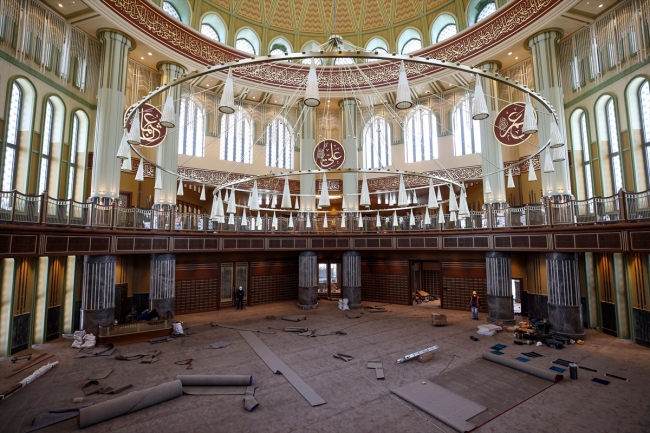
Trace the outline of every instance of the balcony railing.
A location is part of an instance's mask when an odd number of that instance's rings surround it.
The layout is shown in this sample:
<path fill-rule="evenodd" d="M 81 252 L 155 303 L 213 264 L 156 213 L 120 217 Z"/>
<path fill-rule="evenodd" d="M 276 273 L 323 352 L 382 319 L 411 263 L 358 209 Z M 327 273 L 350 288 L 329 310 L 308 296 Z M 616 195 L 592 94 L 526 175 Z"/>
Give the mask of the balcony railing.
<path fill-rule="evenodd" d="M 572 200 L 560 203 L 531 204 L 503 209 L 495 209 L 488 205 L 487 210 L 470 212 L 470 216 L 450 221 L 450 214 L 444 214 L 444 223 L 439 223 L 439 215 L 435 211 L 430 214 L 430 223 L 425 225 L 425 215 L 417 214 L 411 222 L 409 215 L 400 215 L 394 222 L 392 210 L 387 210 L 377 218 L 376 214 L 359 217 L 357 212 L 328 216 L 326 222 L 321 214 L 312 214 L 308 217 L 305 212 L 294 212 L 291 220 L 286 216 L 278 216 L 276 226 L 270 213 L 259 218 L 250 214 L 243 222 L 241 216 L 234 216 L 232 224 L 217 222 L 211 220 L 209 214 L 181 213 L 148 209 L 119 207 L 115 202 L 109 205 L 86 203 L 52 198 L 45 195 L 27 195 L 16 191 L 0 192 L 0 224 L 39 225 L 58 227 L 93 228 L 144 231 L 154 231 L 285 234 L 415 233 L 421 232 L 466 231 L 493 229 L 520 229 L 540 227 L 573 226 L 627 222 L 650 222 L 650 190 L 641 193 L 620 191 L 617 195 L 606 197 L 594 197 L 587 200 Z"/>

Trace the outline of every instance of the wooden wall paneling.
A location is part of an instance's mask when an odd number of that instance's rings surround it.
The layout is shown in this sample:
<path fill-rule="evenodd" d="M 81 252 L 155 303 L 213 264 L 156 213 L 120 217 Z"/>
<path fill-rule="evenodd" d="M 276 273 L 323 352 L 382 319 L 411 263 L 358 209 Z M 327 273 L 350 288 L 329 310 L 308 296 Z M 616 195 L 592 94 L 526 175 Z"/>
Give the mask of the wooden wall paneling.
<path fill-rule="evenodd" d="M 201 263 L 193 262 L 177 262 L 176 267 L 176 283 L 175 287 L 176 301 L 176 314 L 185 314 L 204 311 L 211 311 L 219 309 L 219 263 L 206 261 Z"/>
<path fill-rule="evenodd" d="M 298 296 L 298 282 L 299 276 L 298 259 L 296 256 L 295 260 L 291 260 L 255 262 L 251 262 L 249 270 L 250 278 L 250 299 L 249 304 L 259 304 L 291 300 L 297 300 Z"/>
<path fill-rule="evenodd" d="M 361 267 L 362 301 L 367 302 L 377 302 L 410 305 L 412 300 L 409 277 L 409 261 L 364 259 L 362 256 Z"/>
<path fill-rule="evenodd" d="M 463 261 L 441 262 L 442 274 L 441 308 L 450 309 L 466 310 L 469 311 L 468 302 L 474 290 L 482 298 L 480 311 L 487 312 L 487 285 L 486 266 L 485 261 L 479 262 Z"/>

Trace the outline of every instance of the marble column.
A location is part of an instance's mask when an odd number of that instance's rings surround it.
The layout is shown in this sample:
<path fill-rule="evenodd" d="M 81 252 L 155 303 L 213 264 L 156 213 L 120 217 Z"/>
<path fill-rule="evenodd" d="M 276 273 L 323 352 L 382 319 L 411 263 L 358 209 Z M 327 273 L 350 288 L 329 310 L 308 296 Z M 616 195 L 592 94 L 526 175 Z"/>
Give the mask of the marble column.
<path fill-rule="evenodd" d="M 156 309 L 161 318 L 167 318 L 169 312 L 174 313 L 175 309 L 175 254 L 163 253 L 165 254 L 152 254 L 150 265 L 150 293 L 149 297 L 150 309 Z"/>
<path fill-rule="evenodd" d="M 176 85 L 162 95 L 161 103 L 164 105 L 170 91 L 174 101 L 175 121 L 176 127 L 167 129 L 167 134 L 164 140 L 156 149 L 156 162 L 161 166 L 175 172 L 178 166 L 178 140 L 180 125 L 179 120 L 181 93 L 181 85 Z M 154 198 L 154 207 L 160 210 L 167 210 L 176 204 L 177 182 L 177 177 L 167 173 L 157 170 L 156 175 L 161 175 L 162 181 L 162 189 L 155 189 Z M 157 67 L 161 74 L 161 83 L 165 84 L 178 78 L 186 73 L 186 69 L 179 64 L 168 62 L 160 62 Z"/>
<path fill-rule="evenodd" d="M 493 323 L 500 321 L 507 326 L 515 324 L 514 314 L 513 297 L 511 285 L 511 262 L 510 253 L 494 251 L 488 251 L 486 255 L 487 287 L 487 298 L 488 314 L 487 321 Z"/>
<path fill-rule="evenodd" d="M 357 129 L 358 103 L 357 99 L 342 99 L 339 103 L 342 113 L 342 144 L 345 150 L 345 161 L 341 168 L 347 168 L 358 169 L 358 133 Z M 342 173 L 343 193 L 346 202 L 347 210 L 351 211 L 358 210 L 359 196 L 358 173 Z"/>
<path fill-rule="evenodd" d="M 342 254 L 342 285 L 341 296 L 348 299 L 348 306 L 352 309 L 358 309 L 362 307 L 361 290 L 361 257 L 359 252 L 355 251 L 347 251 Z"/>
<path fill-rule="evenodd" d="M 485 94 L 489 115 L 488 119 L 480 122 L 481 140 L 481 155 L 482 173 L 488 173 L 493 172 L 504 167 L 502 146 L 495 138 L 492 126 L 499 112 L 497 82 L 493 80 L 481 77 L 480 79 Z M 507 207 L 506 198 L 506 189 L 505 176 L 504 172 L 499 172 L 485 177 L 489 182 L 491 189 L 491 193 L 484 193 L 484 204 L 492 204 L 493 208 L 500 209 Z M 491 73 L 497 73 L 501 68 L 500 62 L 492 61 L 479 65 L 478 68 Z M 485 187 L 485 180 L 483 183 Z"/>
<path fill-rule="evenodd" d="M 119 198 L 121 161 L 116 157 L 123 133 L 125 94 L 127 74 L 128 52 L 135 48 L 135 42 L 128 36 L 120 31 L 109 29 L 101 29 L 96 33 L 102 44 L 100 71 L 97 98 L 97 103 L 91 187 L 91 199 L 97 202 L 105 202 Z"/>
<path fill-rule="evenodd" d="M 598 299 L 598 292 L 597 275 L 596 270 L 597 266 L 593 252 L 587 252 L 583 254 L 585 258 L 586 280 L 587 308 L 588 316 L 588 324 L 589 328 L 595 328 L 599 326 L 599 321 L 598 321 L 600 306 Z"/>
<path fill-rule="evenodd" d="M 11 351 L 11 327 L 13 315 L 15 277 L 16 265 L 16 259 L 12 258 L 0 259 L 0 357 L 4 357 L 10 355 Z"/>
<path fill-rule="evenodd" d="M 81 328 L 88 333 L 93 333 L 96 337 L 98 334 L 99 326 L 104 326 L 112 324 L 115 318 L 115 286 L 116 256 L 110 255 L 105 255 L 101 256 L 84 256 L 83 278 L 81 312 Z"/>
<path fill-rule="evenodd" d="M 580 288 L 577 253 L 546 253 L 546 266 L 548 290 L 548 313 L 551 330 L 558 334 L 577 339 L 585 339 L 583 324 L 580 297 Z"/>
<path fill-rule="evenodd" d="M 549 29 L 531 36 L 524 45 L 531 51 L 535 84 L 535 90 L 548 100 L 555 110 L 559 118 L 559 129 L 566 141 L 566 132 L 563 93 L 559 74 L 560 70 L 558 62 L 558 43 L 564 33 L 558 29 Z M 542 173 L 542 185 L 544 197 L 548 197 L 555 202 L 562 202 L 571 197 L 568 157 L 563 161 L 553 163 L 555 171 L 550 173 Z M 545 113 L 538 114 L 538 142 L 541 147 L 550 139 L 550 123 L 551 117 Z M 546 149 L 540 156 L 541 165 L 543 169 L 547 153 L 552 152 L 552 149 Z M 566 156 L 566 144 L 564 150 Z"/>
<path fill-rule="evenodd" d="M 631 337 L 630 324 L 631 320 L 630 315 L 630 311 L 628 300 L 628 284 L 626 280 L 626 272 L 623 254 L 619 253 L 614 253 L 613 258 L 615 285 L 614 283 L 617 327 L 617 338 L 630 339 Z"/>
<path fill-rule="evenodd" d="M 300 134 L 300 170 L 312 170 L 316 168 L 313 156 L 314 150 L 316 144 L 315 133 L 315 109 L 304 105 L 302 99 L 298 104 L 302 112 L 303 119 Z M 316 209 L 315 194 L 315 174 L 308 174 L 300 176 L 300 198 L 299 202 L 301 211 L 312 211 Z"/>
<path fill-rule="evenodd" d="M 310 251 L 300 253 L 299 258 L 299 300 L 298 307 L 304 310 L 316 309 L 318 306 L 318 264 L 317 253 Z"/>

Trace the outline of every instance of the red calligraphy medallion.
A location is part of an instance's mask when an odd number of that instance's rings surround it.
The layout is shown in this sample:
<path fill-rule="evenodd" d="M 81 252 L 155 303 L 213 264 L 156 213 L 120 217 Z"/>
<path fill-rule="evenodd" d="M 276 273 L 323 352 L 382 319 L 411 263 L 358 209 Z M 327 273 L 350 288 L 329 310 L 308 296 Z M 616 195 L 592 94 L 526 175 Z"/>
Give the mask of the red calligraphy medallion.
<path fill-rule="evenodd" d="M 140 128 L 141 132 L 140 137 L 140 142 L 143 147 L 154 147 L 159 145 L 165 138 L 167 128 L 160 124 L 161 114 L 160 110 L 154 106 L 149 104 L 143 104 L 140 108 L 139 114 L 140 120 Z M 125 120 L 134 108 L 132 105 L 125 113 Z M 131 123 L 126 127 L 129 132 L 132 124 Z"/>
<path fill-rule="evenodd" d="M 338 141 L 327 139 L 318 143 L 315 147 L 313 155 L 316 166 L 321 169 L 336 169 L 341 168 L 345 160 L 345 149 Z"/>
<path fill-rule="evenodd" d="M 524 119 L 524 112 L 525 104 L 520 102 L 514 103 L 508 105 L 501 110 L 495 119 L 493 128 L 495 137 L 501 144 L 509 146 L 515 146 L 520 144 L 527 140 L 530 134 L 524 134 L 522 130 Z"/>

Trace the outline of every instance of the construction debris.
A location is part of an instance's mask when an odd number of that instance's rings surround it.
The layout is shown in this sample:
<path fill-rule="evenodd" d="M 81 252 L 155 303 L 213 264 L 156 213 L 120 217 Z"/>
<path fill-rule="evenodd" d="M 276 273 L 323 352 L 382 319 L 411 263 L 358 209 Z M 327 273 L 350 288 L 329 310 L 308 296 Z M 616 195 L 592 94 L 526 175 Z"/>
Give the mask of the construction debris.
<path fill-rule="evenodd" d="M 217 349 L 224 348 L 230 345 L 230 343 L 223 341 L 218 341 L 214 343 L 213 343 L 206 347 L 206 349 Z"/>
<path fill-rule="evenodd" d="M 306 316 L 302 315 L 293 315 L 295 316 L 290 316 L 282 317 L 282 320 L 290 321 L 295 322 L 305 321 L 306 320 Z"/>
<path fill-rule="evenodd" d="M 11 395 L 20 389 L 26 386 L 49 371 L 51 369 L 58 364 L 58 360 L 41 367 L 29 376 L 24 379 L 17 384 L 4 391 L 0 392 L 0 400 L 6 399 Z"/>
<path fill-rule="evenodd" d="M 432 352 L 437 349 L 440 348 L 436 345 L 416 352 L 412 353 L 401 358 L 396 361 L 398 363 L 402 363 L 416 358 L 420 355 L 424 354 L 425 353 Z"/>
<path fill-rule="evenodd" d="M 215 322 L 211 322 L 210 325 L 212 327 L 219 327 L 227 329 L 252 332 L 268 334 L 275 334 L 275 332 L 271 332 L 258 330 L 252 330 L 226 325 L 222 325 Z M 271 329 L 275 329 L 273 328 L 268 328 Z"/>
<path fill-rule="evenodd" d="M 371 313 L 388 312 L 390 311 L 386 309 L 386 308 L 378 306 L 374 306 L 370 307 L 371 306 L 365 306 L 364 309 Z"/>
<path fill-rule="evenodd" d="M 101 346 L 99 346 L 91 350 L 82 351 L 74 358 L 81 358 L 101 356 L 108 356 L 112 355 L 115 349 L 115 345 L 112 343 L 108 343 Z"/>
<path fill-rule="evenodd" d="M 432 313 L 431 316 L 431 321 L 433 326 L 446 326 L 447 324 L 447 320 L 445 315 L 438 314 L 436 313 Z"/>
<path fill-rule="evenodd" d="M 158 361 L 157 357 L 163 352 L 154 350 L 146 353 L 138 353 L 140 352 L 132 353 L 120 354 L 115 356 L 115 359 L 119 360 L 130 361 L 139 360 L 143 363 L 152 363 Z"/>
<path fill-rule="evenodd" d="M 346 362 L 352 361 L 354 358 L 350 355 L 348 355 L 344 354 L 338 353 L 332 356 L 335 358 L 340 359 Z"/>
<path fill-rule="evenodd" d="M 346 317 L 350 319 L 354 319 L 361 318 L 363 314 L 362 312 L 357 312 L 359 313 L 346 313 Z"/>
<path fill-rule="evenodd" d="M 27 431 L 27 433 L 40 429 L 78 416 L 78 413 L 81 408 L 92 405 L 94 403 L 87 403 L 86 405 L 58 409 L 45 412 L 38 415 L 33 419 L 31 427 Z"/>
<path fill-rule="evenodd" d="M 492 324 L 483 324 L 478 326 L 478 330 L 477 332 L 479 335 L 492 336 L 497 332 L 502 330 L 502 328 L 503 327 Z"/>
<path fill-rule="evenodd" d="M 162 337 L 158 338 L 152 339 L 149 340 L 150 344 L 154 344 L 163 343 L 167 342 L 172 341 L 172 338 L 170 337 Z M 178 334 L 181 335 L 185 335 L 183 334 Z"/>
<path fill-rule="evenodd" d="M 9 378 L 21 372 L 54 356 L 55 355 L 49 355 L 48 357 L 47 353 L 43 353 L 34 358 L 26 364 L 13 370 L 12 369 L 12 374 L 10 374 L 10 375 L 6 377 Z"/>
<path fill-rule="evenodd" d="M 433 353 L 431 352 L 429 352 L 418 356 L 417 358 L 418 362 L 422 363 L 431 361 L 433 358 Z"/>
<path fill-rule="evenodd" d="M 32 354 L 26 354 L 24 355 L 16 356 L 12 357 L 11 362 L 14 363 L 19 360 L 27 360 L 27 361 L 31 360 L 32 356 Z"/>

